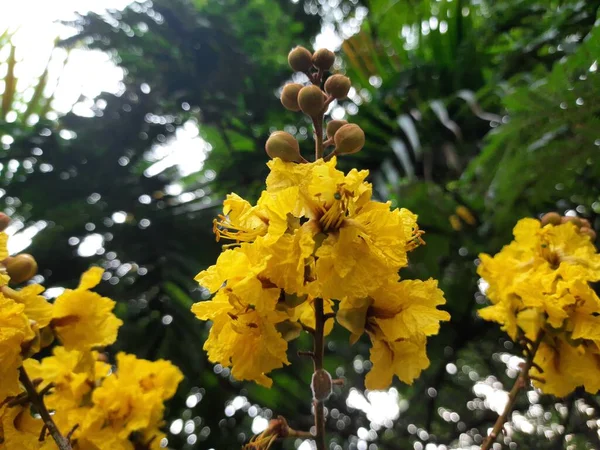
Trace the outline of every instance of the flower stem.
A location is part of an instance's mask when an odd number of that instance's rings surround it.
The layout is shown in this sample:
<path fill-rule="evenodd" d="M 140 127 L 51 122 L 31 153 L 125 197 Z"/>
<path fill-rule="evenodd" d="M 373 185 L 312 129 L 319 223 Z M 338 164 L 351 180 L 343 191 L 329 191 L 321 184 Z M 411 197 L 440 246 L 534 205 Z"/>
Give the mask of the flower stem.
<path fill-rule="evenodd" d="M 72 450 L 69 440 L 62 435 L 52 418 L 44 403 L 43 398 L 40 394 L 22 366 L 19 369 L 19 377 L 20 381 L 26 390 L 30 401 L 40 415 L 44 423 L 44 427 L 52 437 L 60 450 Z"/>
<path fill-rule="evenodd" d="M 323 157 L 324 150 L 323 139 L 323 121 L 324 119 L 323 114 L 319 114 L 319 116 L 314 118 L 313 122 L 315 134 L 315 161 Z"/>
<path fill-rule="evenodd" d="M 314 302 L 315 316 L 314 351 L 314 355 L 313 359 L 314 363 L 314 372 L 316 372 L 323 369 L 324 349 L 324 332 L 325 318 L 322 298 L 315 298 Z M 326 450 L 325 441 L 325 428 L 324 405 L 323 401 L 314 400 L 313 403 L 315 414 L 315 423 L 316 435 L 315 439 L 317 450 Z"/>
<path fill-rule="evenodd" d="M 526 349 L 527 359 L 518 376 L 509 394 L 509 399 L 502 413 L 497 419 L 491 432 L 482 445 L 480 450 L 489 450 L 497 438 L 502 432 L 504 425 L 507 421 L 510 414 L 516 402 L 518 394 L 522 389 L 527 387 L 530 380 L 529 372 L 534 363 L 533 361 L 544 336 L 544 331 L 541 329 L 535 341 L 531 343 L 531 348 Z"/>

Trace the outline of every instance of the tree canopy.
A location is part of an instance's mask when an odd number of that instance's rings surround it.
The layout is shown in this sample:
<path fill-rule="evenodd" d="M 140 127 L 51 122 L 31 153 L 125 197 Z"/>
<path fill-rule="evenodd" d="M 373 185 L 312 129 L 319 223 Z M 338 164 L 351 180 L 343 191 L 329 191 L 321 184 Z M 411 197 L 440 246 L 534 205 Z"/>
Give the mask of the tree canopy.
<path fill-rule="evenodd" d="M 270 389 L 232 379 L 229 369 L 210 363 L 202 349 L 210 327 L 189 314 L 191 304 L 210 296 L 193 278 L 216 260 L 221 248 L 212 235 L 212 221 L 229 191 L 257 200 L 267 175 L 265 143 L 272 130 L 287 130 L 308 149 L 312 130 L 308 118 L 303 125 L 280 106 L 280 86 L 292 79 L 285 56 L 294 45 L 310 46 L 322 30 L 334 30 L 342 45 L 334 65 L 354 81 L 348 99 L 334 103 L 331 115 L 360 125 L 367 135 L 365 148 L 352 160 L 340 158 L 341 168 L 369 169 L 377 198 L 418 213 L 426 245 L 415 250 L 403 274 L 412 279 L 438 278 L 452 318 L 427 344 L 431 365 L 411 387 L 397 382 L 387 394 L 364 393 L 364 374 L 370 369 L 368 341 L 361 339 L 351 347 L 347 331 L 337 330 L 328 339 L 325 367 L 345 380 L 328 402 L 327 430 L 332 449 L 437 449 L 479 446 L 496 419 L 492 398 L 509 389 L 516 375 L 514 345 L 498 327 L 487 324 L 475 312 L 487 303 L 477 272 L 480 252 L 494 254 L 510 241 L 513 227 L 521 217 L 537 217 L 551 210 L 587 218 L 597 230 L 600 225 L 600 84 L 597 71 L 600 52 L 599 1 L 551 0 L 469 1 L 461 0 L 245 1 L 157 0 L 133 3 L 121 11 L 83 15 L 72 23 L 76 34 L 56 45 L 106 51 L 125 73 L 121 92 L 94 98 L 93 117 L 83 117 L 71 112 L 57 118 L 46 116 L 51 102 L 43 96 L 45 73 L 23 111 L 9 122 L 5 116 L 19 100 L 13 50 L 6 35 L 0 38 L 6 54 L 0 134 L 13 138 L 0 149 L 1 208 L 34 237 L 26 251 L 36 256 L 40 269 L 38 280 L 49 286 L 74 288 L 81 273 L 94 263 L 107 269 L 98 291 L 117 300 L 116 314 L 125 322 L 113 354 L 121 349 L 147 359 L 167 358 L 181 369 L 186 379 L 170 403 L 166 420 L 169 448 L 235 448 L 250 438 L 262 419 L 284 415 L 296 429 L 308 429 L 312 424 L 309 383 L 313 367 L 295 352 L 311 348 L 308 335 L 291 342 L 291 366 L 275 371 Z M 520 398 L 505 442 L 514 449 L 600 448 L 598 397 L 579 389 L 562 400 L 532 392 Z M 200 132 L 194 148 L 185 149 L 202 167 L 188 170 L 167 157 L 185 127 Z M 290 448 L 301 445 L 300 439 L 281 444 Z M 96 241 L 89 255 L 81 245 Z M 33 112 L 41 117 L 37 124 L 27 120 Z"/>

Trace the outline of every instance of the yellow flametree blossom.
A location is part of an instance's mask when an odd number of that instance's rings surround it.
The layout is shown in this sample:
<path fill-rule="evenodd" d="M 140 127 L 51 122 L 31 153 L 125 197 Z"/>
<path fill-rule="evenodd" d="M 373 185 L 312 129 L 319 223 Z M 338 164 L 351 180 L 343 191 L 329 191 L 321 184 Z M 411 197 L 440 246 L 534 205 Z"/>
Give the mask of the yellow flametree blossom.
<path fill-rule="evenodd" d="M 115 302 L 90 291 L 101 281 L 103 269 L 93 268 L 84 273 L 77 289 L 67 290 L 53 304 L 40 295 L 45 290 L 41 285 L 30 284 L 17 291 L 9 287 L 10 260 L 6 251 L 6 234 L 0 232 L 0 313 L 0 450 L 54 450 L 58 447 L 79 450 L 133 450 L 140 447 L 158 449 L 164 435 L 160 430 L 163 424 L 164 402 L 172 397 L 183 377 L 178 368 L 163 360 L 151 362 L 122 353 L 118 355 L 116 369 L 112 368 L 94 348 L 109 345 L 116 341 L 118 329 L 122 323 L 112 312 Z M 64 346 L 54 346 L 51 356 L 39 360 L 33 359 L 36 353 L 52 344 L 55 334 Z M 37 265 L 30 255 L 16 258 L 17 264 L 31 274 Z M 60 435 L 47 436 L 49 420 Z M 0 223 L 7 223 L 6 216 L 0 218 Z M 32 410 L 40 414 L 32 415 Z"/>
<path fill-rule="evenodd" d="M 266 181 L 266 188 L 254 206 L 232 193 L 224 202 L 223 214 L 214 222 L 217 237 L 236 241 L 237 247 L 222 252 L 215 265 L 197 275 L 196 280 L 216 296 L 211 300 L 197 303 L 191 308 L 198 318 L 214 322 L 205 345 L 210 360 L 232 368 L 233 377 L 255 381 L 270 387 L 272 381 L 265 375 L 287 363 L 287 345 L 281 325 L 299 321 L 307 328 L 315 327 L 314 310 L 311 306 L 314 298 L 324 298 L 328 318 L 333 316 L 334 300 L 339 302 L 339 315 L 361 304 L 364 312 L 355 327 L 342 317 L 340 322 L 358 336 L 366 332 L 373 340 L 372 357 L 374 366 L 366 385 L 373 389 L 386 389 L 395 373 L 405 382 L 411 383 L 429 363 L 425 351 L 426 337 L 438 332 L 440 321 L 449 319 L 448 313 L 435 309 L 446 302 L 435 281 L 397 281 L 399 270 L 408 264 L 407 253 L 423 242 L 415 214 L 405 209 L 391 209 L 390 204 L 371 200 L 372 186 L 365 181 L 369 172 L 352 170 L 347 175 L 336 169 L 336 158 L 301 164 L 274 159 L 267 164 L 271 171 Z M 329 333 L 334 323 L 327 322 L 325 332 Z M 390 331 L 395 325 L 399 327 L 395 334 Z"/>
<path fill-rule="evenodd" d="M 544 392 L 564 396 L 579 386 L 584 386 L 587 391 L 596 393 L 600 388 L 600 299 L 588 283 L 600 281 L 600 257 L 589 236 L 581 232 L 578 226 L 570 220 L 559 224 L 548 223 L 544 225 L 537 219 L 521 219 L 514 228 L 515 240 L 494 256 L 482 254 L 478 273 L 489 285 L 486 294 L 493 304 L 480 310 L 479 314 L 483 319 L 498 322 L 514 341 L 522 336 L 534 342 L 538 336 L 543 336 L 536 354 L 531 372 L 535 377 L 534 384 Z"/>
<path fill-rule="evenodd" d="M 19 395 L 20 391 L 18 380 L 18 369 L 22 363 L 22 347 L 28 342 L 34 339 L 35 335 L 30 326 L 29 320 L 25 314 L 25 306 L 16 302 L 15 301 L 0 294 L 0 404 L 9 396 Z"/>
<path fill-rule="evenodd" d="M 99 284 L 104 270 L 98 267 L 93 267 L 83 274 L 79 286 L 73 290 L 67 290 L 55 300 L 53 311 L 52 326 L 65 348 L 79 350 L 88 350 L 94 347 L 110 345 L 116 340 L 118 330 L 122 323 L 112 312 L 116 302 L 89 290 Z"/>

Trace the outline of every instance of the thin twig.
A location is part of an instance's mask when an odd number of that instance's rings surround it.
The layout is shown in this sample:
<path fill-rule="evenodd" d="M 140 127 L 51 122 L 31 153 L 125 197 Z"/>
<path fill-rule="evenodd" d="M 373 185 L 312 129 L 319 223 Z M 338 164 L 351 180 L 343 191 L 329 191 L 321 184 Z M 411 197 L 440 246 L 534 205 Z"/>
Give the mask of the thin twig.
<path fill-rule="evenodd" d="M 542 329 L 538 335 L 535 342 L 533 342 L 531 347 L 527 353 L 527 359 L 509 394 L 509 399 L 502 413 L 496 421 L 492 431 L 481 446 L 481 450 L 489 450 L 501 432 L 516 402 L 519 391 L 527 386 L 531 377 L 529 373 L 533 363 L 533 360 L 544 336 L 544 332 Z"/>
<path fill-rule="evenodd" d="M 46 435 L 48 429 L 46 425 L 44 424 L 40 432 L 40 434 L 38 440 L 40 442 L 41 442 L 45 441 Z"/>
<path fill-rule="evenodd" d="M 315 331 L 313 328 L 302 323 L 301 322 L 302 329 L 307 332 L 314 335 Z"/>
<path fill-rule="evenodd" d="M 73 450 L 69 442 L 60 432 L 45 405 L 42 397 L 38 393 L 36 388 L 22 365 L 19 369 L 19 378 L 21 383 L 24 387 L 32 404 L 40 415 L 44 423 L 44 427 L 46 427 L 60 450 Z"/>
<path fill-rule="evenodd" d="M 75 431 L 79 428 L 79 424 L 75 424 L 71 430 L 69 432 L 66 437 L 69 441 L 70 443 L 72 438 L 72 437 Z M 153 438 L 152 437 L 151 442 L 155 437 L 154 435 Z"/>

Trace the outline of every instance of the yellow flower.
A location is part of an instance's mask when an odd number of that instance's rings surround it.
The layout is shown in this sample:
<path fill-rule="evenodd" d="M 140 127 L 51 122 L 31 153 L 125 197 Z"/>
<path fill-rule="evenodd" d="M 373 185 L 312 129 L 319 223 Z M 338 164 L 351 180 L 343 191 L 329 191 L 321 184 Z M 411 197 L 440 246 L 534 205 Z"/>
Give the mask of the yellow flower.
<path fill-rule="evenodd" d="M 446 312 L 436 308 L 445 303 L 442 291 L 437 287 L 437 281 L 431 279 L 426 281 L 415 280 L 391 281 L 374 291 L 369 298 L 361 300 L 345 300 L 341 302 L 337 317 L 340 323 L 351 331 L 355 342 L 365 330 L 372 340 L 371 358 L 373 368 L 366 378 L 367 389 L 383 389 L 390 386 L 394 373 L 404 382 L 411 383 L 429 363 L 425 353 L 426 337 L 438 333 L 440 321 L 450 320 L 450 315 Z"/>
<path fill-rule="evenodd" d="M 100 281 L 104 270 L 98 267 L 93 267 L 83 274 L 78 289 L 65 291 L 54 303 L 52 325 L 65 348 L 69 350 L 88 350 L 93 347 L 110 345 L 116 340 L 118 329 L 124 323 L 112 313 L 115 303 L 114 301 L 89 290 L 97 285 Z"/>
<path fill-rule="evenodd" d="M 591 393 L 596 393 L 600 388 L 600 378 L 598 374 L 600 367 L 600 356 L 595 349 L 587 345 L 573 345 L 558 337 L 546 337 L 540 346 L 534 361 L 544 372 L 540 373 L 534 366 L 531 370 L 533 375 L 540 378 L 543 382 L 534 380 L 534 385 L 545 393 L 554 395 L 558 397 L 564 397 L 579 386 L 584 386 L 585 390 Z"/>
<path fill-rule="evenodd" d="M 123 353 L 119 353 L 117 356 L 118 375 L 120 382 L 126 383 L 138 384 L 143 392 L 151 392 L 155 395 L 157 395 L 163 400 L 167 400 L 174 396 L 180 383 L 183 379 L 183 375 L 179 369 L 170 362 L 165 360 L 150 361 L 138 358 L 134 355 Z"/>
<path fill-rule="evenodd" d="M 4 232 L 0 232 L 0 261 L 2 261 L 9 257 L 9 253 L 7 247 L 8 239 L 8 235 Z M 0 287 L 8 285 L 10 278 L 8 274 L 3 270 L 0 273 Z"/>
<path fill-rule="evenodd" d="M 558 289 L 565 279 L 570 282 L 578 280 L 584 283 L 600 279 L 600 258 L 588 236 L 577 234 L 577 228 L 569 222 L 558 226 L 548 225 L 542 228 L 539 221 L 532 219 L 522 219 L 514 228 L 515 240 L 492 258 L 488 255 L 480 255 L 481 263 L 477 272 L 490 284 L 486 294 L 495 305 L 480 310 L 480 315 L 487 320 L 493 320 L 502 324 L 514 340 L 517 334 L 516 317 L 523 309 L 534 308 L 547 315 L 549 325 L 555 328 L 560 328 L 568 317 L 576 300 L 565 288 Z"/>
<path fill-rule="evenodd" d="M 14 299 L 25 306 L 24 313 L 29 319 L 35 322 L 35 328 L 40 329 L 48 326 L 53 316 L 52 304 L 47 301 L 42 295 L 38 295 L 44 291 L 44 286 L 36 284 L 32 284 L 24 287 L 18 291 L 14 291 L 16 295 Z"/>
<path fill-rule="evenodd" d="M 154 362 L 138 359 L 134 356 L 121 353 L 117 354 L 117 371 L 107 376 L 99 387 L 94 390 L 92 395 L 93 407 L 84 418 L 80 434 L 81 439 L 102 448 L 133 448 L 133 444 L 125 442 L 133 432 L 143 433 L 157 428 L 161 423 L 164 410 L 164 401 L 172 397 L 183 377 L 179 369 L 167 361 L 161 360 Z"/>
<path fill-rule="evenodd" d="M 30 412 L 29 406 L 18 406 L 10 407 L 6 405 L 0 407 L 0 450 L 11 450 L 15 449 L 22 450 L 56 450 L 56 445 L 49 435 L 43 442 L 39 441 L 40 432 L 43 426 L 43 420 L 33 417 Z"/>
<path fill-rule="evenodd" d="M 240 247 L 223 251 L 216 264 L 198 274 L 196 281 L 216 295 L 212 301 L 196 303 L 191 309 L 199 319 L 214 321 L 205 347 L 210 360 L 232 368 L 233 377 L 256 381 L 269 387 L 272 382 L 265 374 L 288 363 L 286 354 L 287 342 L 278 328 L 291 340 L 298 334 L 298 322 L 314 328 L 313 298 L 323 298 L 327 313 L 333 311 L 333 300 L 349 301 L 366 299 L 382 286 L 395 283 L 400 269 L 408 264 L 407 253 L 422 242 L 414 214 L 405 209 L 391 210 L 390 204 L 371 201 L 372 187 L 366 180 L 369 171 L 351 170 L 347 175 L 336 169 L 336 159 L 305 164 L 288 163 L 276 158 L 268 163 L 270 170 L 265 189 L 255 207 L 233 193 L 224 202 L 223 213 L 215 223 L 216 236 L 235 240 Z M 375 294 L 376 301 L 387 301 L 394 320 L 420 320 L 406 335 L 418 328 L 421 335 L 437 333 L 439 320 L 447 320 L 447 313 L 435 310 L 435 306 L 443 300 L 439 290 L 429 282 L 402 283 L 394 288 L 403 290 L 395 298 L 384 292 Z M 401 337 L 399 333 L 386 339 L 394 346 Z M 365 331 L 366 311 L 359 329 L 360 334 Z M 334 321 L 327 321 L 325 331 L 329 334 Z M 420 297 L 419 289 L 424 289 L 423 295 L 433 295 L 430 299 Z M 410 300 L 399 298 L 410 291 Z M 420 315 L 426 310 L 427 319 Z"/>
<path fill-rule="evenodd" d="M 317 259 L 315 272 L 317 280 L 313 284 L 312 295 L 341 300 L 347 297 L 364 297 L 397 273 L 399 269 L 407 265 L 407 251 L 413 248 L 415 237 L 418 238 L 416 216 L 406 209 L 389 211 L 389 204 L 369 202 L 354 215 L 344 219 L 339 229 L 330 232 L 316 252 Z"/>
<path fill-rule="evenodd" d="M 365 386 L 369 389 L 373 390 L 380 389 L 385 389 L 390 386 L 394 375 L 398 376 L 400 380 L 406 383 L 411 384 L 413 380 L 419 376 L 422 370 L 426 369 L 429 365 L 429 360 L 426 353 L 426 338 L 422 336 L 390 342 L 385 340 L 374 339 L 370 354 L 370 359 L 373 365 L 366 377 L 365 382 Z"/>
<path fill-rule="evenodd" d="M 494 305 L 479 310 L 481 318 L 500 323 L 514 341 L 522 334 L 533 342 L 541 332 L 546 333 L 534 360 L 542 369 L 544 373 L 538 373 L 535 367 L 531 373 L 541 380 L 534 382 L 543 392 L 563 396 L 582 385 L 589 392 L 596 392 L 600 387 L 600 358 L 599 354 L 600 332 L 600 300 L 588 283 L 600 280 L 600 257 L 588 236 L 579 233 L 577 227 L 571 223 L 541 226 L 539 221 L 532 219 L 523 219 L 514 227 L 515 240 L 495 256 L 481 255 L 481 264 L 477 272 L 490 284 L 486 293 Z"/>
<path fill-rule="evenodd" d="M 21 346 L 25 343 L 32 340 L 35 336 L 30 326 L 29 321 L 24 313 L 25 307 L 11 299 L 7 298 L 0 294 L 0 404 L 6 397 L 16 395 L 20 392 L 18 380 L 18 368 L 22 365 Z"/>
<path fill-rule="evenodd" d="M 194 304 L 191 311 L 201 320 L 212 320 L 213 324 L 210 330 L 209 336 L 203 347 L 208 353 L 210 361 L 232 368 L 232 375 L 239 380 L 253 380 L 268 387 L 273 383 L 265 374 L 290 362 L 286 359 L 287 343 L 274 325 L 289 318 L 287 313 L 274 310 L 279 296 L 279 289 L 263 289 L 257 286 L 264 293 L 264 297 L 270 297 L 272 311 L 269 312 L 263 297 L 263 306 L 261 310 L 248 307 L 241 308 L 237 304 L 233 304 L 224 292 L 219 292 L 213 300 Z M 261 296 L 260 291 L 256 293 L 249 293 L 248 298 L 253 298 Z M 267 292 L 274 291 L 275 295 Z"/>

